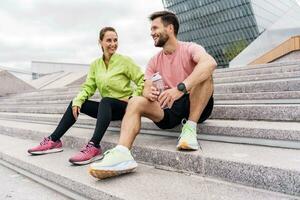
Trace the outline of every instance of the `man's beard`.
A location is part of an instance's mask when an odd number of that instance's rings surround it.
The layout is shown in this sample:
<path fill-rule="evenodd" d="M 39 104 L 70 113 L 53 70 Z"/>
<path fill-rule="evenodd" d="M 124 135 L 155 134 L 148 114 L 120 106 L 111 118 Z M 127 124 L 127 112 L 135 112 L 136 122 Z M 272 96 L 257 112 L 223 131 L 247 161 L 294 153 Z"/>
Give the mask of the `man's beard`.
<path fill-rule="evenodd" d="M 158 47 L 163 47 L 168 40 L 169 38 L 170 37 L 166 34 L 161 34 L 159 37 L 158 41 L 157 42 L 156 44 L 155 42 L 155 46 Z"/>

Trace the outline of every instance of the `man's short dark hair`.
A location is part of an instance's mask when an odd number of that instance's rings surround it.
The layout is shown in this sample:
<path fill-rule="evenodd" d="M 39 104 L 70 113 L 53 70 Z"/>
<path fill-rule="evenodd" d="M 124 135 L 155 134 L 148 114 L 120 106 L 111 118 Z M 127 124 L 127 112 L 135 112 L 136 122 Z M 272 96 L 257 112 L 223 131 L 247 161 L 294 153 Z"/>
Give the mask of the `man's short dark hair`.
<path fill-rule="evenodd" d="M 173 13 L 169 11 L 160 11 L 152 13 L 149 17 L 149 19 L 152 21 L 157 18 L 160 17 L 164 26 L 166 26 L 172 24 L 174 27 L 174 32 L 175 36 L 177 36 L 179 28 L 179 22 L 177 16 Z"/>

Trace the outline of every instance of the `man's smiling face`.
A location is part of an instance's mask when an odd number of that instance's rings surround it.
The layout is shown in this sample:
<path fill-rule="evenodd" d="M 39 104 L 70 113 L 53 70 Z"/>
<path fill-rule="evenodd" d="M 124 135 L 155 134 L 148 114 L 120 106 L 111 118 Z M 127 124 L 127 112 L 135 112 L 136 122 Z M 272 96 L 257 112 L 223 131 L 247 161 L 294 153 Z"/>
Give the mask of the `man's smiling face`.
<path fill-rule="evenodd" d="M 168 40 L 169 38 L 169 36 L 167 32 L 167 26 L 166 28 L 162 22 L 160 17 L 159 17 L 155 19 L 154 19 L 151 24 L 151 35 L 154 41 L 154 45 L 157 47 L 163 47 Z"/>

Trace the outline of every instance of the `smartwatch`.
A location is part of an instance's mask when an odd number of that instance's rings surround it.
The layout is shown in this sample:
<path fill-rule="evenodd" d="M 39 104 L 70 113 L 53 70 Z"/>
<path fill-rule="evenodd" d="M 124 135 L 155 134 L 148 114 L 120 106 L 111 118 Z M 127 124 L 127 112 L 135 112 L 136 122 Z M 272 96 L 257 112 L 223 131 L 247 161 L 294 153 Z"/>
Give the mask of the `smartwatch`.
<path fill-rule="evenodd" d="M 185 84 L 181 82 L 181 84 L 180 82 L 177 86 L 177 89 L 185 94 L 187 94 L 188 93 L 186 88 Z"/>

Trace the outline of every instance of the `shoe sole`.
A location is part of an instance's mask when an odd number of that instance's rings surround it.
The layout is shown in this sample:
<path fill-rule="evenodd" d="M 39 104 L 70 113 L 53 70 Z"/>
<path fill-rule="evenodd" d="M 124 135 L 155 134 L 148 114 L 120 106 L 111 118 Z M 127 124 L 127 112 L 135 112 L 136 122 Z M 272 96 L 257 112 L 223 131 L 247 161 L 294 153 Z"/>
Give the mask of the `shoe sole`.
<path fill-rule="evenodd" d="M 84 161 L 70 161 L 69 159 L 69 162 L 75 165 L 84 165 L 89 164 L 98 160 L 100 160 L 104 157 L 102 153 L 101 155 L 97 156 L 94 157 L 88 160 Z"/>
<path fill-rule="evenodd" d="M 121 175 L 122 174 L 133 172 L 136 168 L 129 169 L 117 171 L 109 170 L 97 170 L 90 168 L 89 170 L 89 174 L 98 179 L 103 179 L 112 177 Z"/>
<path fill-rule="evenodd" d="M 195 147 L 190 145 L 186 142 L 181 142 L 177 147 L 178 150 L 198 150 L 199 148 L 200 147 L 196 146 Z"/>
<path fill-rule="evenodd" d="M 130 168 L 114 170 L 102 169 L 93 169 L 91 166 L 89 169 L 89 174 L 98 179 L 103 179 L 116 176 L 127 173 L 133 172 L 137 168 L 137 164 L 136 162 L 132 164 Z"/>
<path fill-rule="evenodd" d="M 29 154 L 34 155 L 41 155 L 55 153 L 61 152 L 64 150 L 61 148 L 54 148 L 56 149 L 52 149 L 44 151 L 40 151 L 28 152 Z"/>

